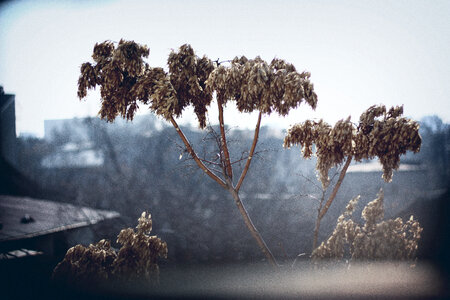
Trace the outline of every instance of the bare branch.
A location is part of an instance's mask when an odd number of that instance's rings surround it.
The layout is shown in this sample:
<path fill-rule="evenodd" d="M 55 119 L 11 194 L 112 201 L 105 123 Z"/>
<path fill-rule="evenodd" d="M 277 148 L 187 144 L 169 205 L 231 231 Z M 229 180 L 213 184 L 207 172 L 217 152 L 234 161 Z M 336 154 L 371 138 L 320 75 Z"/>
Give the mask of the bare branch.
<path fill-rule="evenodd" d="M 221 186 L 224 188 L 227 188 L 227 184 L 220 178 L 216 175 L 208 168 L 204 165 L 202 161 L 198 158 L 195 152 L 187 139 L 184 134 L 179 127 L 177 123 L 173 117 L 171 115 L 170 120 L 172 124 L 175 128 L 180 137 L 184 143 L 186 147 L 188 152 L 192 157 L 200 168 L 209 176 L 214 180 Z"/>
<path fill-rule="evenodd" d="M 247 161 L 245 166 L 240 177 L 237 185 L 236 186 L 236 191 L 240 191 L 239 190 L 248 171 L 256 146 L 258 139 L 261 121 L 262 116 L 262 112 L 260 110 L 258 117 L 258 119 L 255 130 L 253 142 L 251 147 Z"/>
<path fill-rule="evenodd" d="M 308 177 L 302 174 L 298 173 L 297 174 L 297 175 L 303 178 L 309 183 L 319 190 L 322 191 L 323 189 L 322 187 L 318 185 L 315 181 L 312 180 Z"/>
<path fill-rule="evenodd" d="M 247 155 L 245 155 L 243 154 L 247 152 L 246 151 L 242 153 L 241 158 L 235 161 L 231 162 L 231 165 L 238 163 L 240 163 L 240 162 L 248 159 Z M 266 150 L 261 150 L 263 151 L 258 151 L 254 152 L 253 157 L 258 156 L 259 158 L 259 154 L 263 152 L 266 152 Z"/>
<path fill-rule="evenodd" d="M 214 129 L 215 128 L 209 125 L 208 128 L 208 132 L 207 136 L 202 140 L 205 141 L 214 141 L 216 145 L 218 150 L 217 155 L 214 160 L 219 160 L 220 162 L 219 166 L 220 166 L 222 170 L 221 171 L 224 177 L 224 178 L 228 179 L 229 178 L 226 166 L 223 149 L 223 145 L 221 137 Z"/>
<path fill-rule="evenodd" d="M 336 170 L 333 175 L 332 175 L 330 179 L 330 183 L 334 181 L 335 178 L 339 173 L 340 172 L 342 171 L 342 167 L 341 169 L 336 169 Z"/>
<path fill-rule="evenodd" d="M 352 156 L 348 156 L 347 160 L 340 173 L 339 179 L 334 187 L 334 188 L 325 205 L 317 218 L 321 219 L 323 218 L 330 206 L 336 196 L 337 193 L 346 174 L 346 172 L 351 162 L 352 158 Z"/>
<path fill-rule="evenodd" d="M 223 161 L 225 168 L 225 175 L 229 177 L 231 181 L 232 180 L 233 174 L 232 175 L 232 170 L 228 148 L 225 131 L 224 124 L 223 109 L 223 105 L 222 96 L 218 94 L 217 99 L 219 115 L 219 124 L 221 135 L 221 149 L 223 152 L 223 156 L 224 161 Z"/>
<path fill-rule="evenodd" d="M 199 158 L 202 162 L 213 165 L 218 166 L 222 166 L 221 164 L 210 161 L 205 159 Z"/>

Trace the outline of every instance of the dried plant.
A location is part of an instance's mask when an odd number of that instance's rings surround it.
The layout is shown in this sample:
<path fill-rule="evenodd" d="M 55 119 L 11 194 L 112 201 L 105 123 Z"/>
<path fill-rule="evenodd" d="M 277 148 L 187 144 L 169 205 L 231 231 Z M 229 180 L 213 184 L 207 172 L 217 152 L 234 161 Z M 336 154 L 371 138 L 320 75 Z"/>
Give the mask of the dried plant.
<path fill-rule="evenodd" d="M 148 104 L 153 112 L 171 122 L 177 131 L 191 157 L 204 172 L 232 195 L 248 229 L 271 264 L 277 266 L 275 259 L 251 220 L 239 196 L 239 191 L 249 169 L 257 144 L 262 115 L 274 112 L 284 116 L 292 109 L 297 107 L 304 101 L 314 109 L 317 104 L 317 98 L 308 72 L 297 72 L 294 66 L 280 59 L 273 59 L 270 64 L 258 57 L 249 60 L 245 56 L 233 58 L 227 67 L 218 61 L 214 62 L 205 56 L 201 58 L 195 55 L 193 48 L 189 45 L 182 45 L 178 51 L 172 51 L 168 58 L 168 73 L 161 68 L 151 68 L 143 59 L 149 56 L 149 49 L 132 41 L 121 40 L 117 46 L 108 41 L 95 45 L 92 57 L 95 63 L 84 63 L 81 67 L 81 75 L 78 82 L 78 95 L 80 99 L 86 97 L 88 89 L 100 87 L 102 105 L 99 115 L 111 122 L 118 116 L 132 120 L 139 104 Z M 181 116 L 184 108 L 192 105 L 201 129 L 206 127 L 206 114 L 215 94 L 217 104 L 220 132 L 219 166 L 222 174 L 212 169 L 199 158 L 174 118 Z M 237 181 L 233 175 L 233 163 L 230 159 L 226 135 L 223 109 L 230 101 L 234 101 L 239 112 L 245 113 L 257 110 L 259 114 L 252 143 L 245 164 Z"/>
<path fill-rule="evenodd" d="M 418 244 L 423 230 L 418 221 L 411 216 L 409 220 L 405 222 L 400 218 L 392 219 L 383 221 L 384 215 L 383 203 L 384 195 L 381 189 L 377 198 L 367 204 L 362 213 L 365 224 L 361 226 L 352 220 L 352 214 L 359 200 L 359 196 L 351 200 L 348 204 L 344 213 L 339 217 L 335 228 L 331 236 L 316 249 L 312 252 L 312 258 L 317 261 L 321 259 L 333 259 L 340 260 L 347 256 L 354 260 L 409 260 L 414 259 L 418 248 Z"/>
<path fill-rule="evenodd" d="M 346 120 L 340 120 L 333 127 L 322 120 L 317 122 L 308 120 L 302 123 L 291 126 L 284 140 L 284 147 L 288 148 L 294 145 L 301 145 L 304 158 L 310 158 L 313 154 L 313 143 L 316 148 L 317 163 L 316 168 L 324 190 L 328 189 L 330 182 L 328 175 L 330 169 L 343 164 L 339 177 L 325 205 L 319 207 L 314 236 L 313 249 L 317 244 L 317 240 L 320 223 L 335 198 L 344 178 L 348 168 L 353 158 L 358 162 L 368 159 L 378 158 L 383 168 L 382 178 L 387 182 L 392 181 L 393 171 L 399 168 L 400 162 L 400 155 L 404 154 L 409 150 L 415 153 L 419 152 L 421 144 L 421 138 L 419 134 L 419 124 L 415 121 L 402 117 L 403 111 L 403 106 L 393 107 L 387 111 L 384 105 L 370 107 L 361 115 L 357 127 L 352 123 L 349 116 Z"/>
<path fill-rule="evenodd" d="M 139 219 L 136 231 L 131 228 L 124 229 L 118 234 L 117 243 L 122 245 L 120 249 L 117 253 L 111 247 L 110 242 L 106 240 L 102 240 L 95 244 L 92 244 L 87 247 L 80 245 L 76 245 L 68 250 L 63 260 L 55 268 L 53 274 L 54 279 L 70 283 L 74 283 L 78 282 L 85 283 L 102 281 L 110 279 L 123 280 L 145 280 L 151 283 L 156 284 L 159 278 L 159 268 L 157 262 L 158 258 L 166 258 L 168 250 L 166 243 L 156 236 L 149 236 L 152 229 L 152 222 L 150 213 L 143 212 Z"/>

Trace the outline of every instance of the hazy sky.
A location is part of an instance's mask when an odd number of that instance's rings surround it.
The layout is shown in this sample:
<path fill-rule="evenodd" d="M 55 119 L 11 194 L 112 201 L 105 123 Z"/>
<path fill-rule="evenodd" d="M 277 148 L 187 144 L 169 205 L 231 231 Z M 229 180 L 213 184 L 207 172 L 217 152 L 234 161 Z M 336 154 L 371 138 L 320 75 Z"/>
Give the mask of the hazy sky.
<path fill-rule="evenodd" d="M 265 116 L 263 125 L 271 124 L 283 128 L 306 118 L 323 118 L 331 123 L 351 115 L 354 121 L 370 105 L 383 103 L 388 106 L 404 104 L 405 115 L 418 119 L 426 115 L 438 115 L 446 122 L 450 122 L 450 1 L 360 1 L 182 1 L 125 1 L 15 1 L 0 6 L 0 83 L 7 93 L 16 94 L 17 133 L 30 132 L 41 136 L 43 132 L 43 120 L 97 115 L 99 108 L 99 94 L 92 91 L 86 102 L 80 102 L 76 95 L 80 64 L 90 60 L 94 43 L 106 40 L 119 41 L 122 37 L 150 46 L 149 65 L 166 67 L 166 59 L 171 50 L 189 42 L 199 56 L 206 55 L 213 59 L 227 60 L 242 54 L 253 59 L 257 54 L 269 61 L 276 56 L 294 64 L 298 70 L 309 70 L 319 98 L 316 112 L 303 105 L 287 117 Z M 231 124 L 253 128 L 257 115 L 243 117 L 230 108 L 225 116 Z M 190 115 L 183 122 L 194 120 Z"/>

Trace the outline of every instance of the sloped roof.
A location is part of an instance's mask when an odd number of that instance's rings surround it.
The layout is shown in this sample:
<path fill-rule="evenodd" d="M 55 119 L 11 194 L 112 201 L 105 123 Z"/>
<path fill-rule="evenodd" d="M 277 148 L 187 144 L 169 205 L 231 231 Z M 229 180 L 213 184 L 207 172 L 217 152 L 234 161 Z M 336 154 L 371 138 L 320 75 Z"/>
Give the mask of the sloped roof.
<path fill-rule="evenodd" d="M 119 213 L 114 211 L 100 210 L 72 205 L 72 204 L 41 200 L 25 197 L 17 197 L 0 195 L 0 242 L 11 241 L 40 236 L 66 230 L 88 226 L 99 222 L 103 220 L 119 217 Z M 22 220 L 25 216 L 29 217 L 28 221 Z"/>

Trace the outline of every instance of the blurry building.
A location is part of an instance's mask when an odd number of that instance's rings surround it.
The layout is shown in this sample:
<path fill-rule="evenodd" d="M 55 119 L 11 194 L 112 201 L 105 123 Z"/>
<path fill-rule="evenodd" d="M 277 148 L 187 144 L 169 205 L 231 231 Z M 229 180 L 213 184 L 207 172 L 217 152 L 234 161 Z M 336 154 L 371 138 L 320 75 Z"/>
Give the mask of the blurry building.
<path fill-rule="evenodd" d="M 16 153 L 16 134 L 15 111 L 15 95 L 4 93 L 3 87 L 0 86 L 0 194 L 28 195 L 37 194 L 40 192 L 37 186 L 16 169 L 17 160 Z"/>
<path fill-rule="evenodd" d="M 0 146 L 1 156 L 9 163 L 15 166 L 16 162 L 16 141 L 15 106 L 15 95 L 9 94 L 5 94 L 2 87 L 0 85 L 0 134 L 1 148 Z"/>

